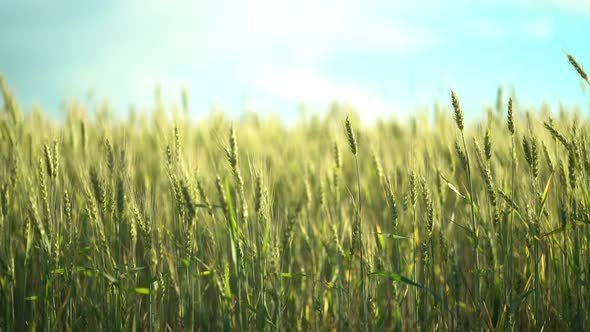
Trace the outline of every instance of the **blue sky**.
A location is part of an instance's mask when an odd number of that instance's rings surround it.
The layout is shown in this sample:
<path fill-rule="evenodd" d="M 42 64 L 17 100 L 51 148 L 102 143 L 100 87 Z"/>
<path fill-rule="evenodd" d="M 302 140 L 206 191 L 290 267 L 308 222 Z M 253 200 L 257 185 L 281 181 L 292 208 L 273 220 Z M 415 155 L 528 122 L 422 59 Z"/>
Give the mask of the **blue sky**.
<path fill-rule="evenodd" d="M 587 36 L 590 31 L 590 2 L 569 0 L 468 1 L 460 0 L 434 1 L 339 0 L 161 1 L 92 1 L 2 0 L 0 4 L 0 69 L 26 108 L 36 104 L 56 113 L 65 97 L 87 101 L 90 90 L 95 99 L 108 98 L 118 112 L 125 112 L 131 104 L 147 108 L 152 102 L 156 84 L 160 84 L 164 99 L 178 101 L 182 87 L 188 90 L 193 114 L 206 114 L 214 106 L 233 115 L 248 109 L 292 116 L 300 103 L 306 103 L 311 110 L 322 111 L 333 100 L 349 101 L 366 118 L 404 114 L 437 101 L 448 103 L 448 89 L 456 89 L 467 112 L 473 114 L 481 111 L 481 105 L 494 103 L 497 86 L 502 83 L 507 89 L 514 87 L 521 105 L 537 105 L 544 101 L 588 104 L 579 79 L 565 59 L 564 52 L 570 52 L 584 65 L 590 68 L 590 44 Z"/>

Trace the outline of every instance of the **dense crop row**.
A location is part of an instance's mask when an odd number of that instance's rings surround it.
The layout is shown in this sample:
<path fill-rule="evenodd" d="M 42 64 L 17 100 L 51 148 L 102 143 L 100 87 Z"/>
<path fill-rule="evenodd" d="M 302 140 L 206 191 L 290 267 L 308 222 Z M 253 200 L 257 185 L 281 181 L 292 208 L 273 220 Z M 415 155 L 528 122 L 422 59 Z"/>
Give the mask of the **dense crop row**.
<path fill-rule="evenodd" d="M 391 119 L 362 128 L 353 112 L 338 104 L 324 117 L 312 115 L 287 128 L 275 119 L 248 115 L 232 123 L 217 114 L 195 123 L 189 119 L 186 98 L 177 112 L 158 100 L 148 114 L 131 114 L 126 121 L 113 119 L 105 105 L 91 111 L 74 102 L 67 104 L 63 121 L 55 122 L 40 111 L 22 112 L 15 98 L 2 81 L 4 104 L 0 121 L 0 330 L 218 330 L 228 328 L 238 330 L 393 330 L 567 329 L 582 330 L 590 327 L 590 247 L 590 124 L 587 117 L 563 110 L 553 118 L 546 108 L 529 112 L 499 96 L 497 109 L 488 109 L 480 122 L 464 121 L 459 98 L 454 92 L 446 107 L 436 107 L 432 116 L 414 117 L 408 126 Z M 571 58 L 576 70 L 585 78 L 582 68 Z"/>

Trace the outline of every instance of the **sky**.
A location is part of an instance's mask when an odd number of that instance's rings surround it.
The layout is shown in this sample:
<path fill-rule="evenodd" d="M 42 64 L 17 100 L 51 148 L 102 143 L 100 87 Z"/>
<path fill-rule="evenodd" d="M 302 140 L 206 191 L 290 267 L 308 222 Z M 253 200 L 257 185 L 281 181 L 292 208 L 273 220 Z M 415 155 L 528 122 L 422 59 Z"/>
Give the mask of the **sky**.
<path fill-rule="evenodd" d="M 146 109 L 152 106 L 157 85 L 166 102 L 179 102 L 182 88 L 189 94 L 191 114 L 202 115 L 216 109 L 238 116 L 246 111 L 281 114 L 284 118 L 294 118 L 302 104 L 312 111 L 323 112 L 333 100 L 349 103 L 366 119 L 408 114 L 419 108 L 431 107 L 436 101 L 449 104 L 449 89 L 457 91 L 468 116 L 481 112 L 483 105 L 494 104 L 498 85 L 504 86 L 507 95 L 512 90 L 522 105 L 538 105 L 543 102 L 589 104 L 580 80 L 564 56 L 568 51 L 584 66 L 590 67 L 590 1 L 558 0 L 422 0 L 408 1 L 386 0 L 244 0 L 94 1 L 0 0 L 0 70 L 26 110 L 37 104 L 48 111 L 58 115 L 65 100 L 75 99 L 89 103 L 107 98 L 118 113 L 124 113 L 132 106 Z"/>

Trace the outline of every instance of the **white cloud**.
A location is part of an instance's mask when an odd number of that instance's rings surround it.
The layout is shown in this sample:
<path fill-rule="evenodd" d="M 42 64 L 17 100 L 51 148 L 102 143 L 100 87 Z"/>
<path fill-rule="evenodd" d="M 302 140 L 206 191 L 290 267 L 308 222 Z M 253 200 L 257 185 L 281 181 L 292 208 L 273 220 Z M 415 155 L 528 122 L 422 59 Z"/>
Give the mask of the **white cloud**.
<path fill-rule="evenodd" d="M 226 0 L 212 1 L 190 1 L 184 0 L 175 2 L 173 7 L 166 2 L 147 1 L 148 4 L 133 2 L 120 10 L 118 26 L 124 34 L 129 21 L 129 13 L 133 13 L 136 28 L 131 31 L 144 31 L 153 38 L 139 39 L 141 43 L 159 42 L 181 48 L 192 53 L 197 49 L 199 53 L 222 52 L 260 52 L 283 50 L 287 53 L 301 55 L 303 60 L 310 60 L 332 50 L 339 49 L 363 49 L 369 51 L 390 51 L 395 52 L 419 50 L 436 42 L 440 37 L 435 27 L 414 24 L 409 20 L 397 19 L 401 12 L 393 11 L 402 4 L 388 8 L 391 12 L 383 12 L 383 8 L 389 2 L 382 0 L 357 1 L 353 0 L 333 0 L 317 1 L 313 0 L 285 1 L 263 0 L 239 1 Z M 165 24 L 153 24 L 165 21 Z M 132 42 L 139 42 L 136 37 Z"/>
<path fill-rule="evenodd" d="M 381 115 L 395 111 L 396 107 L 385 100 L 384 96 L 371 87 L 340 81 L 332 80 L 316 72 L 304 69 L 268 69 L 260 74 L 255 83 L 256 88 L 262 93 L 283 98 L 294 104 L 301 102 L 321 110 L 326 109 L 331 102 L 336 101 L 347 103 L 356 109 L 362 116 L 363 120 L 370 121 L 374 120 Z"/>
<path fill-rule="evenodd" d="M 367 114 L 381 114 L 387 107 L 384 98 L 375 90 L 356 82 L 344 82 L 320 75 L 315 70 L 324 59 L 342 53 L 412 54 L 433 46 L 442 41 L 442 35 L 431 25 L 420 25 L 409 20 L 399 20 L 379 10 L 386 1 L 325 0 L 276 1 L 264 0 L 240 1 L 225 0 L 196 2 L 181 0 L 172 5 L 147 0 L 147 4 L 130 2 L 120 8 L 118 14 L 109 16 L 111 35 L 116 37 L 101 49 L 104 57 L 97 59 L 103 64 L 92 67 L 124 71 L 127 79 L 121 81 L 136 97 L 146 90 L 150 99 L 153 89 L 148 85 L 158 78 L 167 86 L 174 86 L 180 77 L 189 85 L 195 86 L 199 80 L 205 81 L 214 75 L 227 81 L 226 89 L 242 89 L 254 94 L 276 95 L 293 102 L 306 102 L 316 104 L 319 108 L 335 99 L 346 100 Z M 105 83 L 113 78 L 94 78 Z M 105 76 L 103 71 L 93 73 L 96 77 Z M 135 24 L 127 30 L 129 20 Z M 221 97 L 218 103 L 228 102 Z"/>

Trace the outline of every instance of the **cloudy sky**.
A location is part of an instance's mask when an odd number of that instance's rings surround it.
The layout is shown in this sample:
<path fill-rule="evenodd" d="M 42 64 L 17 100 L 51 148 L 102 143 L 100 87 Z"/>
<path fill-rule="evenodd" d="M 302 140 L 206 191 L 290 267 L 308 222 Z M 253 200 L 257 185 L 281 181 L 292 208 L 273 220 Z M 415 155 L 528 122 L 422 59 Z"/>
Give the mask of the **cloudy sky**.
<path fill-rule="evenodd" d="M 234 115 L 248 109 L 293 115 L 300 102 L 320 111 L 333 99 L 348 101 L 368 117 L 384 114 L 402 114 L 437 101 L 448 102 L 448 89 L 456 89 L 468 112 L 480 112 L 480 105 L 493 102 L 498 85 L 513 86 L 522 104 L 537 104 L 543 101 L 587 102 L 578 77 L 566 61 L 564 52 L 570 52 L 583 64 L 590 68 L 590 44 L 587 36 L 590 31 L 590 1 L 559 0 L 445 0 L 394 1 L 390 0 L 247 0 L 143 1 L 0 0 L 0 70 L 26 108 L 36 103 L 56 113 L 65 97 L 87 100 L 90 90 L 97 100 L 107 96 L 119 112 L 125 112 L 130 105 L 147 106 L 152 103 L 156 83 L 160 85 L 166 100 L 178 100 L 183 87 L 188 90 L 193 114 L 205 114 L 214 105 Z"/>

